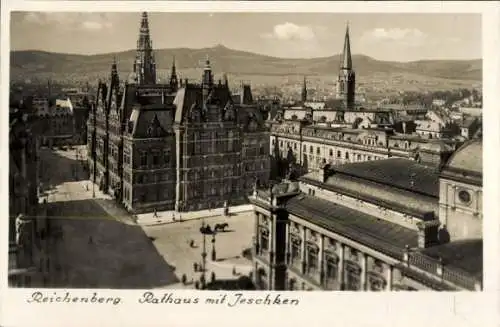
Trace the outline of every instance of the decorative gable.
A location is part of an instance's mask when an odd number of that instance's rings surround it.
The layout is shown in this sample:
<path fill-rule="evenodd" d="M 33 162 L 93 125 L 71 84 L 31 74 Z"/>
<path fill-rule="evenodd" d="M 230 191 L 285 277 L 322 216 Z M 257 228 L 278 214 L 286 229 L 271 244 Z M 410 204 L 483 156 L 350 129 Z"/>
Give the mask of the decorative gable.
<path fill-rule="evenodd" d="M 191 107 L 189 111 L 189 117 L 188 117 L 190 122 L 197 123 L 201 122 L 202 117 L 202 113 L 196 101 Z"/>
<path fill-rule="evenodd" d="M 111 117 L 117 120 L 119 119 L 119 107 L 117 93 L 117 88 L 115 88 L 111 91 L 110 108 L 110 117 Z"/>
<path fill-rule="evenodd" d="M 155 115 L 150 124 L 150 125 L 147 130 L 147 136 L 150 137 L 162 137 L 166 136 L 167 132 L 162 127 L 156 114 Z"/>
<path fill-rule="evenodd" d="M 224 110 L 224 120 L 227 121 L 234 121 L 236 116 L 234 107 L 231 101 L 228 101 L 225 106 L 223 112 Z"/>
<path fill-rule="evenodd" d="M 255 114 L 256 113 L 249 113 L 248 115 L 247 130 L 251 132 L 253 132 L 257 130 L 259 126 L 257 118 Z"/>

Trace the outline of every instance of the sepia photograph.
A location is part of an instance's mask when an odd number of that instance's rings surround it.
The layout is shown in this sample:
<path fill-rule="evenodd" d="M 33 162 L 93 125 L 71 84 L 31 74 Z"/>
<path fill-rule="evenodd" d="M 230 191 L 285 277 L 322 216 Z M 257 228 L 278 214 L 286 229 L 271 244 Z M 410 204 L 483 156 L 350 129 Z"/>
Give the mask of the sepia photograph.
<path fill-rule="evenodd" d="M 266 291 L 261 301 L 294 301 L 292 293 L 275 294 L 268 291 L 347 291 L 370 292 L 422 291 L 483 291 L 483 74 L 482 15 L 475 13 L 410 13 L 134 12 L 11 11 L 10 16 L 9 119 L 9 217 L 8 288 L 36 288 L 32 301 L 40 301 L 44 289 L 90 289 L 151 290 L 143 294 L 143 302 L 168 301 L 168 295 L 158 298 L 154 291 L 165 290 Z M 232 299 L 241 304 L 245 292 Z M 72 295 L 61 291 L 59 301 Z"/>

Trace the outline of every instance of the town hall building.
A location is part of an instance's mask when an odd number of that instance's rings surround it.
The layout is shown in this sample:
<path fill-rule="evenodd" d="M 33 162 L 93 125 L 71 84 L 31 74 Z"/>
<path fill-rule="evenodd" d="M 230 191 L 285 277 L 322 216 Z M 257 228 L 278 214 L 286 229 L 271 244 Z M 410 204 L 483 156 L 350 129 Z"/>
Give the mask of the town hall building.
<path fill-rule="evenodd" d="M 256 182 L 260 185 L 266 185 L 269 179 L 270 162 L 269 151 L 269 131 L 265 124 L 266 114 L 254 102 L 249 85 L 241 85 L 240 94 L 231 94 L 227 77 L 215 81 L 209 59 L 206 60 L 200 82 L 178 80 L 174 60 L 168 82 L 164 84 L 158 83 L 154 56 L 147 13 L 143 13 L 133 73 L 124 83 L 120 82 L 116 61 L 112 65 L 109 83 L 99 82 L 97 100 L 88 121 L 88 137 L 89 165 L 92 179 L 100 189 L 112 195 L 130 211 L 135 213 L 166 210 L 188 211 L 220 207 L 244 201 Z"/>

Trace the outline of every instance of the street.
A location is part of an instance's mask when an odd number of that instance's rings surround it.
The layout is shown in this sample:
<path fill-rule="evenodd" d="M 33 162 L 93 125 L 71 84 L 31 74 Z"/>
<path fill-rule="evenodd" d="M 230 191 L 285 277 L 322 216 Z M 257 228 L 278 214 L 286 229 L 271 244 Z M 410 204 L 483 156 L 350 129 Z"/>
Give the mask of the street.
<path fill-rule="evenodd" d="M 184 273 L 188 281 L 199 279 L 200 273 L 193 273 L 193 262 L 201 263 L 202 239 L 200 231 L 201 220 L 189 220 L 156 226 L 145 227 L 136 224 L 132 216 L 107 196 L 96 189 L 94 199 L 92 186 L 82 165 L 76 161 L 77 150 L 52 150 L 43 148 L 40 154 L 42 162 L 42 184 L 43 194 L 40 198 L 47 200 L 51 234 L 49 251 L 50 263 L 50 279 L 37 287 L 106 288 L 128 289 L 135 288 L 194 288 L 194 284 L 182 285 L 181 278 Z M 241 256 L 243 250 L 250 247 L 253 222 L 250 211 L 226 217 L 216 217 L 206 218 L 205 222 L 213 227 L 215 223 L 227 222 L 229 226 L 226 232 L 219 232 L 215 238 L 217 261 L 211 262 L 212 236 L 206 237 L 207 271 L 206 280 L 210 281 L 210 273 L 214 272 L 218 278 L 232 278 L 234 267 L 238 274 L 248 274 L 251 269 L 251 262 Z M 189 240 L 194 240 L 196 246 L 190 247 Z M 80 159 L 84 159 L 83 149 L 78 155 Z"/>
<path fill-rule="evenodd" d="M 147 288 L 166 285 L 177 282 L 173 267 L 167 264 L 158 253 L 140 227 L 134 224 L 131 216 L 101 193 L 96 191 L 96 199 L 92 199 L 92 187 L 86 188 L 84 184 L 89 183 L 81 166 L 77 164 L 75 151 L 66 151 L 42 149 L 40 154 L 43 165 L 43 185 L 48 203 L 48 213 L 51 231 L 55 232 L 51 243 L 50 252 L 51 266 L 50 279 L 46 282 L 45 287 L 98 288 Z"/>

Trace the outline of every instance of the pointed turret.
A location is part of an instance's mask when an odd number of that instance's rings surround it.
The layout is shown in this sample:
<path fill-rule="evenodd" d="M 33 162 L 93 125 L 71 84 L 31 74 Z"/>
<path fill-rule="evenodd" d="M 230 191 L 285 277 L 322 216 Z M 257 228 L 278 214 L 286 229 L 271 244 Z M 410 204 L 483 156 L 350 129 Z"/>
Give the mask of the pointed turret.
<path fill-rule="evenodd" d="M 213 79 L 211 67 L 210 62 L 208 55 L 207 56 L 205 61 L 205 65 L 203 73 L 202 82 L 202 86 L 210 88 L 213 84 Z"/>
<path fill-rule="evenodd" d="M 136 78 L 136 82 L 139 84 L 156 84 L 156 66 L 155 62 L 150 34 L 148 16 L 146 12 L 143 12 L 140 26 L 140 30 L 139 37 L 137 43 L 137 50 L 136 57 L 133 68 Z"/>
<path fill-rule="evenodd" d="M 117 63 L 116 56 L 114 56 L 113 61 L 111 68 L 111 87 L 118 87 L 119 85 L 119 77 L 117 67 Z"/>
<path fill-rule="evenodd" d="M 175 56 L 174 55 L 172 63 L 171 74 L 169 84 L 172 92 L 176 92 L 178 88 L 178 80 L 176 70 L 175 60 Z"/>
<path fill-rule="evenodd" d="M 344 47 L 342 55 L 341 69 L 346 70 L 352 70 L 352 61 L 350 45 L 349 26 L 348 24 L 347 24 L 344 42 Z"/>
<path fill-rule="evenodd" d="M 307 88 L 306 77 L 304 76 L 302 91 L 301 96 L 302 104 L 304 104 L 307 100 Z"/>

